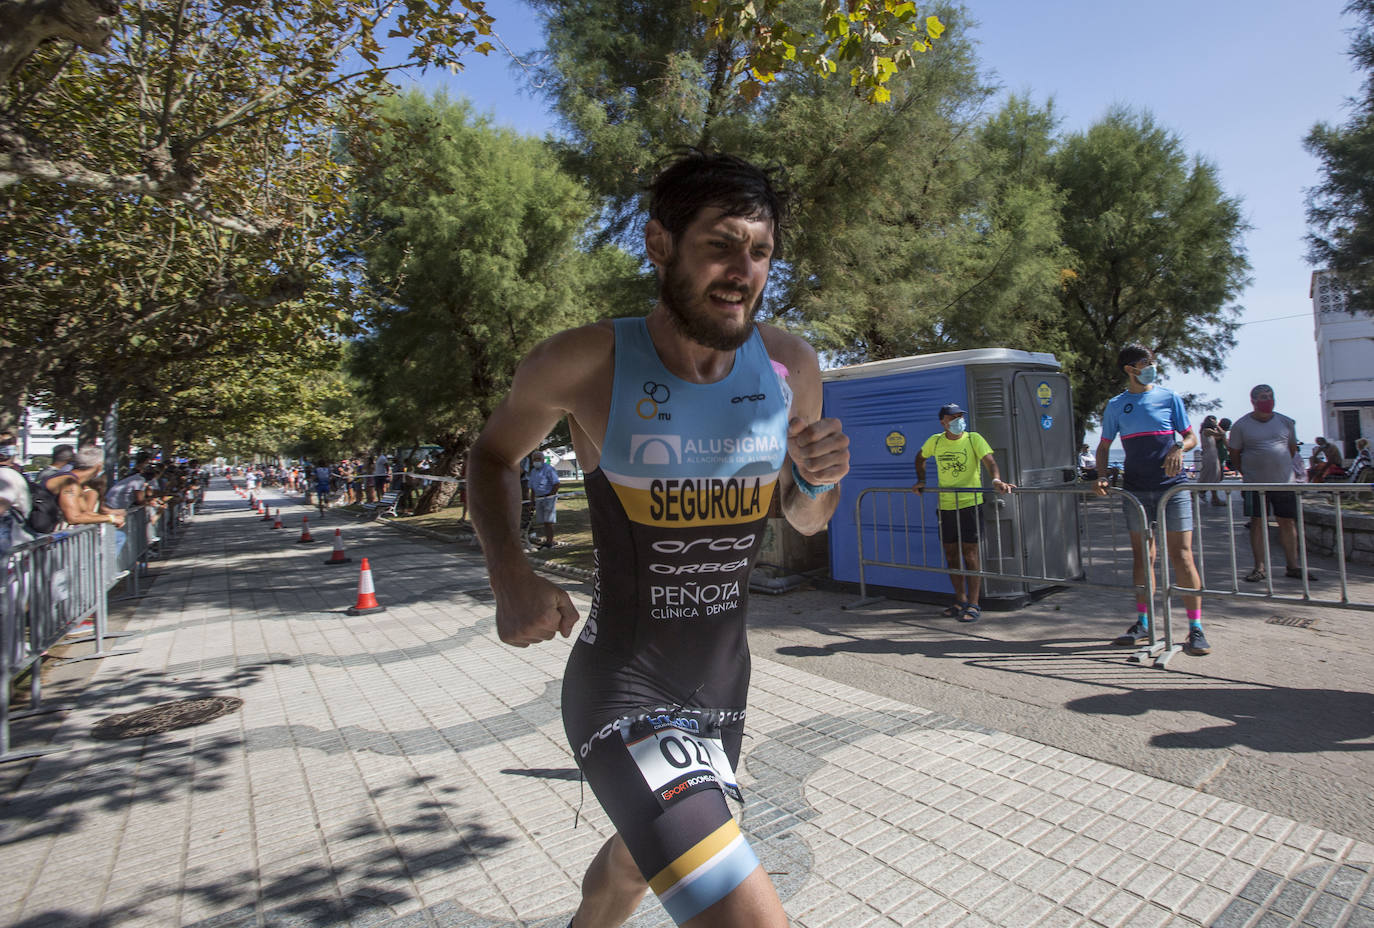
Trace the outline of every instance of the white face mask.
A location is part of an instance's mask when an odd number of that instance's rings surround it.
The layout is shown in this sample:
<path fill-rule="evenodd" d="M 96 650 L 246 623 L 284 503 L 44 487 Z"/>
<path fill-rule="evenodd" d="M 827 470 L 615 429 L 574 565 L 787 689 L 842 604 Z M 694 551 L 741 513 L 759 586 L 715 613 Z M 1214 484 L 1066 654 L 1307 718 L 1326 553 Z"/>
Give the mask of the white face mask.
<path fill-rule="evenodd" d="M 0 445 L 0 458 L 4 458 L 8 459 L 14 457 L 17 451 L 17 445 L 11 444 Z"/>
<path fill-rule="evenodd" d="M 957 435 L 963 434 L 967 428 L 965 417 L 961 416 L 954 419 L 948 424 L 947 428 L 950 433 Z"/>
<path fill-rule="evenodd" d="M 1139 382 L 1143 385 L 1150 385 L 1155 382 L 1157 375 L 1157 370 L 1154 365 L 1150 365 L 1139 370 L 1136 376 Z"/>

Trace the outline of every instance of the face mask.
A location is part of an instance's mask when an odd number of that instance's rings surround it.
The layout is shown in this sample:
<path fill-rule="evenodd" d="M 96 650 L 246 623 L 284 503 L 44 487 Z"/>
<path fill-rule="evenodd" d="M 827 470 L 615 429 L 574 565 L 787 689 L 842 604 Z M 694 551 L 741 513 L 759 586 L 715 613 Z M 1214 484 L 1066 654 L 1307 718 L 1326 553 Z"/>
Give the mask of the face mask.
<path fill-rule="evenodd" d="M 8 458 L 12 458 L 15 454 L 17 450 L 17 445 L 0 445 L 0 457 Z"/>
<path fill-rule="evenodd" d="M 948 431 L 956 435 L 962 434 L 966 431 L 967 425 L 964 417 L 960 417 L 951 421 L 947 427 Z"/>
<path fill-rule="evenodd" d="M 1155 382 L 1157 375 L 1157 370 L 1155 366 L 1151 365 L 1143 368 L 1136 375 L 1139 382 L 1143 385 L 1149 385 Z"/>
<path fill-rule="evenodd" d="M 1272 398 L 1267 400 L 1256 400 L 1251 402 L 1256 412 L 1266 415 L 1273 412 L 1275 406 L 1275 402 Z"/>

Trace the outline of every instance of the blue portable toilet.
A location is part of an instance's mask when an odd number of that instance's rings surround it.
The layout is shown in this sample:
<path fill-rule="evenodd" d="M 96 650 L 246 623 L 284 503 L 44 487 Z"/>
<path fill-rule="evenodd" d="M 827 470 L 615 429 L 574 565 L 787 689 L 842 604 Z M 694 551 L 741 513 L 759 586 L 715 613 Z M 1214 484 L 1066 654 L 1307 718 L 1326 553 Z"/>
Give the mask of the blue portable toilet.
<path fill-rule="evenodd" d="M 938 407 L 953 401 L 966 410 L 970 428 L 988 440 L 1003 477 L 1021 488 L 1057 486 L 1076 481 L 1076 454 L 1072 399 L 1068 382 L 1053 354 L 1001 348 L 987 348 L 909 357 L 838 368 L 822 372 L 825 415 L 840 419 L 850 440 L 851 470 L 842 483 L 841 498 L 829 528 L 830 574 L 838 582 L 859 583 L 856 501 L 863 490 L 876 487 L 910 487 L 915 481 L 914 459 L 927 438 L 939 431 Z M 983 519 L 984 569 L 1019 576 L 1035 574 L 1064 578 L 1082 577 L 1078 502 L 1072 494 L 1041 494 L 1000 510 L 1001 539 L 994 540 L 992 520 Z M 944 567 L 936 519 L 937 494 L 912 495 L 901 502 L 910 508 L 906 514 L 869 513 L 863 518 L 883 522 L 875 536 L 870 524 L 868 538 L 890 539 L 907 563 Z M 948 574 L 870 565 L 864 575 L 870 590 L 906 598 L 940 600 L 953 594 Z M 985 605 L 1017 606 L 1055 583 L 987 580 L 982 588 Z M 929 461 L 926 483 L 937 485 L 934 462 Z"/>

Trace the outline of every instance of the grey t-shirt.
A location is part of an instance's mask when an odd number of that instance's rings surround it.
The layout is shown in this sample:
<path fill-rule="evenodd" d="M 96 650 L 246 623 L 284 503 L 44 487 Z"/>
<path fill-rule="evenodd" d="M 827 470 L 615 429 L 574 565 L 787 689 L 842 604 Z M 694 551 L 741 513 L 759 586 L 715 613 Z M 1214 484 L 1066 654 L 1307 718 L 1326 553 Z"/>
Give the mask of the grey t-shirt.
<path fill-rule="evenodd" d="M 1234 423 L 1229 434 L 1229 448 L 1241 455 L 1241 467 L 1244 483 L 1291 483 L 1294 477 L 1290 442 L 1296 444 L 1295 420 L 1275 412 L 1268 421 L 1262 422 L 1248 413 Z"/>
<path fill-rule="evenodd" d="M 114 484 L 107 492 L 105 498 L 105 504 L 112 508 L 126 510 L 134 505 L 134 494 L 145 489 L 148 481 L 140 474 L 135 472 Z"/>

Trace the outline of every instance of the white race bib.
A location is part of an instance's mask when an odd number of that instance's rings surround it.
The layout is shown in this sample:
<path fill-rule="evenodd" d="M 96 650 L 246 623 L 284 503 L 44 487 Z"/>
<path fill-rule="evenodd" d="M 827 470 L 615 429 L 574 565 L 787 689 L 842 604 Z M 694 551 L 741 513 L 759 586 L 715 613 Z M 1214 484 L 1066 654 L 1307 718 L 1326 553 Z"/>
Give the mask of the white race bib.
<path fill-rule="evenodd" d="M 622 737 L 646 783 L 664 808 L 675 800 L 702 789 L 718 788 L 738 801 L 742 800 L 733 769 L 721 743 L 718 727 L 689 715 L 662 714 L 635 718 L 621 728 Z"/>

